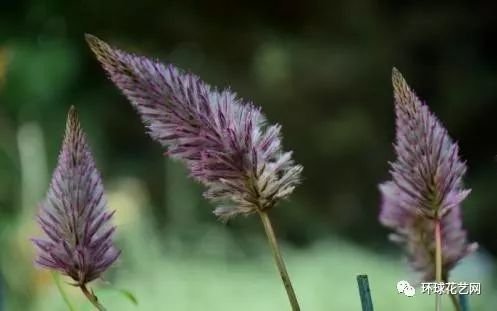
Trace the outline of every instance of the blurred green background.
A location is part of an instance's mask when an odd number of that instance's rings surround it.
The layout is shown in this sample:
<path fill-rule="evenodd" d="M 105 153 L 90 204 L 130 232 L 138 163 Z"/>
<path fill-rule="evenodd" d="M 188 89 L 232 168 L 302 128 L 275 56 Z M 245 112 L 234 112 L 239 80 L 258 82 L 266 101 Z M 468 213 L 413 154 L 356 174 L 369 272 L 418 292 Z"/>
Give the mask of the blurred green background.
<path fill-rule="evenodd" d="M 32 267 L 33 248 L 27 238 L 39 234 L 34 221 L 38 201 L 42 201 L 56 163 L 69 106 L 76 104 L 105 183 L 110 208 L 117 210 L 118 244 L 123 251 L 120 262 L 106 274 L 107 282 L 96 282 L 93 286 L 108 310 L 289 310 L 288 303 L 268 249 L 258 217 L 236 218 L 225 225 L 217 221 L 212 213 L 213 206 L 201 198 L 202 187 L 187 179 L 184 167 L 163 157 L 161 147 L 147 136 L 136 113 L 103 72 L 85 44 L 82 34 L 91 33 L 121 48 L 170 62 L 195 73 L 211 84 L 236 90 L 240 96 L 261 106 L 270 121 L 283 125 L 284 145 L 305 168 L 303 185 L 271 214 L 303 310 L 360 310 L 360 303 L 355 282 L 356 273 L 368 273 L 377 310 L 433 310 L 433 298 L 422 294 L 409 299 L 396 293 L 395 284 L 400 279 L 415 280 L 403 262 L 401 252 L 387 241 L 388 232 L 376 222 L 379 209 L 378 183 L 389 179 L 387 162 L 393 160 L 394 115 L 390 75 L 392 66 L 399 68 L 413 88 L 428 103 L 460 145 L 462 157 L 468 161 L 467 185 L 474 190 L 463 206 L 464 222 L 471 240 L 480 242 L 480 251 L 464 261 L 453 274 L 455 280 L 482 282 L 482 295 L 471 297 L 472 310 L 495 310 L 497 299 L 496 273 L 497 237 L 495 210 L 497 202 L 497 138 L 497 96 L 496 1 L 467 1 L 437 2 L 352 0 L 348 1 L 159 1 L 155 0 L 127 1 L 0 0 L 0 311 L 66 310 L 49 273 Z M 92 310 L 77 290 L 64 286 L 80 310 Z M 110 287 L 132 291 L 140 303 L 136 307 Z M 452 310 L 448 299 L 443 310 Z"/>

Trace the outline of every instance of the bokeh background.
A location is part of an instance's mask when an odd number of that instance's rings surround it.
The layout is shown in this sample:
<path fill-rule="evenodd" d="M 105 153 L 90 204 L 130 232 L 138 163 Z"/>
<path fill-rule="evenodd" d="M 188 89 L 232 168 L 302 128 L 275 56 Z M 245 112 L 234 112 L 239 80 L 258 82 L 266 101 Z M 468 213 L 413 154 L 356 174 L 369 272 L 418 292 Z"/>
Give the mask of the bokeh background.
<path fill-rule="evenodd" d="M 43 198 L 56 162 L 69 105 L 77 106 L 106 187 L 110 208 L 117 210 L 118 246 L 124 250 L 120 262 L 106 274 L 107 281 L 92 285 L 109 310 L 288 310 L 288 304 L 257 217 L 237 218 L 224 225 L 212 215 L 213 206 L 201 198 L 202 187 L 187 179 L 183 166 L 164 157 L 160 146 L 149 138 L 132 107 L 107 78 L 85 44 L 83 34 L 89 32 L 123 49 L 155 57 L 196 73 L 215 86 L 232 88 L 242 97 L 261 106 L 270 121 L 282 124 L 285 150 L 294 150 L 295 159 L 305 167 L 303 183 L 289 200 L 270 212 L 303 310 L 359 310 L 360 303 L 355 282 L 356 273 L 368 273 L 377 310 L 433 310 L 433 297 L 418 295 L 410 299 L 396 293 L 394 284 L 401 279 L 416 280 L 404 264 L 401 252 L 386 240 L 388 232 L 377 221 L 379 206 L 378 183 L 389 179 L 387 162 L 393 160 L 394 115 L 390 77 L 392 66 L 396 66 L 447 127 L 452 137 L 459 142 L 462 156 L 469 163 L 466 185 L 474 190 L 463 206 L 464 222 L 471 240 L 480 242 L 480 252 L 464 260 L 454 273 L 454 280 L 482 282 L 482 295 L 471 297 L 472 310 L 496 310 L 497 205 L 497 96 L 496 1 L 469 1 L 435 2 L 354 0 L 344 1 L 156 1 L 152 0 L 128 1 L 0 0 L 0 311 L 66 310 L 49 273 L 32 267 L 33 249 L 27 238 L 39 234 L 34 219 L 38 202 Z M 92 310 L 76 289 L 63 286 L 79 310 Z M 131 291 L 139 301 L 137 307 L 118 293 L 122 289 Z M 444 310 L 452 307 L 447 299 Z"/>

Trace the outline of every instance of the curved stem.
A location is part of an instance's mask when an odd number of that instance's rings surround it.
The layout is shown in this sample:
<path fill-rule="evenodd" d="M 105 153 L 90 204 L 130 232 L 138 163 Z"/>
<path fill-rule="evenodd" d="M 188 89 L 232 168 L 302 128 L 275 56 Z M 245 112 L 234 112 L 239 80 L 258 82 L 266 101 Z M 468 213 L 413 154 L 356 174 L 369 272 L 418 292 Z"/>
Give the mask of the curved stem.
<path fill-rule="evenodd" d="M 436 282 L 443 282 L 442 273 L 442 248 L 440 219 L 437 217 L 435 221 L 435 244 L 436 242 L 435 251 L 435 268 Z M 436 294 L 436 311 L 442 310 L 441 309 L 441 299 L 442 295 L 440 294 Z"/>
<path fill-rule="evenodd" d="M 100 311 L 106 311 L 106 309 L 99 303 L 97 298 L 94 294 L 93 291 L 89 290 L 88 289 L 85 284 L 84 284 L 80 286 L 80 287 L 82 291 L 90 302 Z"/>
<path fill-rule="evenodd" d="M 60 280 L 59 275 L 55 272 L 53 272 L 51 273 L 57 288 L 67 306 L 70 311 L 76 311 L 75 307 L 73 306 L 64 290 L 63 289 Z"/>
<path fill-rule="evenodd" d="M 262 211 L 258 211 L 266 233 L 276 264 L 278 269 L 289 299 L 293 311 L 300 311 L 300 309 L 297 298 L 295 293 L 288 273 L 282 256 L 276 238 L 272 225 L 267 212 Z"/>

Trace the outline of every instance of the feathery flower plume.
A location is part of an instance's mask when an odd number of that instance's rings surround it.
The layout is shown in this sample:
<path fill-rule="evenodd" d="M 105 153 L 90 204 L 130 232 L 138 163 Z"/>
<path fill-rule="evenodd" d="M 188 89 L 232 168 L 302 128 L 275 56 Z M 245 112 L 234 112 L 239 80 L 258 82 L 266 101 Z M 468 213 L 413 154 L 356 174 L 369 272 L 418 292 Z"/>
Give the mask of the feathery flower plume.
<path fill-rule="evenodd" d="M 172 65 L 166 66 L 157 61 L 131 54 L 114 48 L 94 36 L 86 35 L 86 40 L 110 78 L 130 101 L 146 125 L 150 136 L 168 149 L 168 155 L 184 162 L 188 168 L 192 177 L 206 186 L 208 190 L 203 194 L 207 198 L 219 204 L 214 213 L 224 220 L 239 214 L 259 213 L 262 217 L 266 217 L 266 212 L 281 200 L 288 197 L 299 182 L 302 166 L 296 165 L 292 159 L 291 152 L 282 152 L 279 125 L 267 125 L 265 118 L 259 109 L 250 103 L 244 102 L 229 90 L 220 91 L 211 87 L 195 75 L 183 72 Z"/>
<path fill-rule="evenodd" d="M 40 266 L 48 269 L 57 271 L 72 278 L 85 294 L 99 309 L 103 310 L 93 293 L 86 288 L 86 284 L 100 277 L 116 260 L 121 253 L 114 247 L 112 237 L 116 228 L 109 223 L 114 213 L 107 211 L 103 187 L 100 176 L 95 166 L 94 160 L 86 141 L 86 137 L 80 125 L 75 107 L 71 107 L 68 114 L 65 135 L 57 166 L 53 174 L 52 181 L 45 200 L 40 206 L 38 217 L 38 223 L 45 234 L 44 238 L 37 238 L 31 239 L 38 250 L 35 262 Z"/>
<path fill-rule="evenodd" d="M 281 152 L 280 125 L 266 126 L 266 121 L 260 110 L 250 103 L 244 103 L 230 90 L 220 91 L 212 88 L 193 74 L 183 72 L 171 65 L 166 67 L 161 63 L 127 53 L 111 47 L 94 36 L 86 35 L 87 41 L 113 82 L 119 87 L 138 111 L 147 126 L 150 136 L 169 149 L 167 154 L 185 162 L 191 173 L 192 177 L 209 187 L 204 196 L 217 202 L 232 203 L 228 206 L 217 207 L 215 213 L 224 219 L 239 214 L 246 214 L 270 209 L 281 199 L 288 197 L 298 183 L 302 167 L 294 164 L 290 152 Z"/>
<path fill-rule="evenodd" d="M 392 240 L 405 247 L 409 263 L 414 270 L 422 273 L 422 281 L 446 281 L 450 270 L 465 256 L 475 251 L 477 247 L 476 243 L 468 243 L 466 233 L 462 228 L 460 204 L 471 191 L 463 188 L 462 179 L 466 170 L 466 164 L 459 159 L 457 144 L 453 142 L 439 121 L 429 110 L 427 105 L 421 102 L 398 71 L 394 67 L 392 75 L 395 101 L 396 123 L 396 141 L 394 146 L 398 159 L 391 164 L 392 181 L 381 184 L 382 203 L 379 222 L 395 231 L 391 236 Z"/>

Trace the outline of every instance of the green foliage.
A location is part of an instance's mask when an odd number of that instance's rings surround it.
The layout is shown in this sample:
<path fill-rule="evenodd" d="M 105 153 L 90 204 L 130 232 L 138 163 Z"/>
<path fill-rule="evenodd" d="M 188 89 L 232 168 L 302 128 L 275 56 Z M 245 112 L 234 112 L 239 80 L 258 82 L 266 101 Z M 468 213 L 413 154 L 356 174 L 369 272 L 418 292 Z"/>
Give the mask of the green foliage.
<path fill-rule="evenodd" d="M 132 292 L 128 290 L 110 287 L 105 287 L 107 288 L 102 288 L 97 291 L 96 292 L 96 296 L 105 299 L 107 299 L 104 297 L 111 297 L 112 294 L 116 294 L 127 301 L 136 306 L 138 306 L 138 300 Z M 110 298 L 108 299 L 117 299 L 114 297 Z"/>

